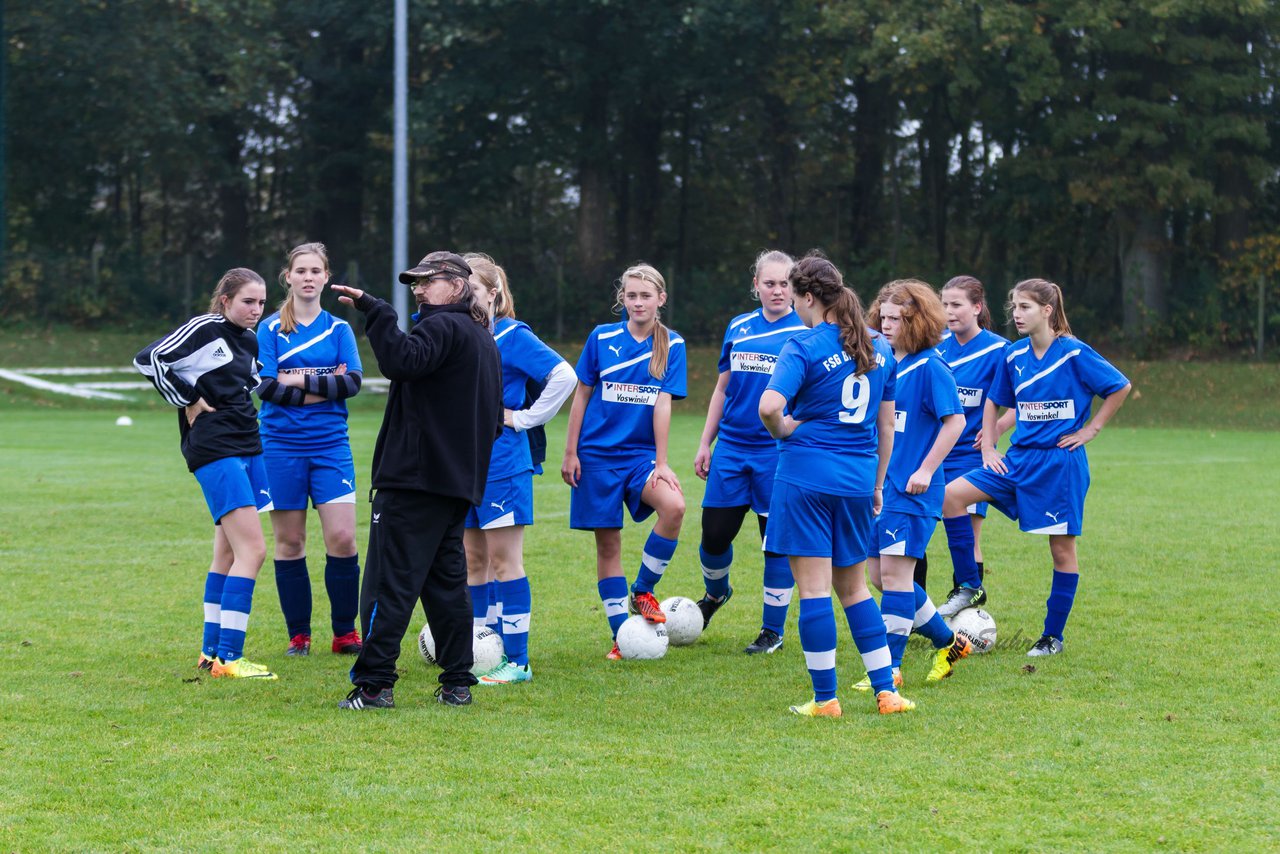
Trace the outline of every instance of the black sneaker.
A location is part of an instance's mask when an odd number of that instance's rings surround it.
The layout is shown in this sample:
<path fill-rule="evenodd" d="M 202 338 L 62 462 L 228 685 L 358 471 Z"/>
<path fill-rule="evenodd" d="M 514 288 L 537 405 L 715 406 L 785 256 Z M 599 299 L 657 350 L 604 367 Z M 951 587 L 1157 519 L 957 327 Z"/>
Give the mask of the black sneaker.
<path fill-rule="evenodd" d="M 435 695 L 438 702 L 454 706 L 463 706 L 471 704 L 472 698 L 469 686 L 451 686 L 441 685 L 435 690 Z"/>
<path fill-rule="evenodd" d="M 781 649 L 783 645 L 783 638 L 771 629 L 762 629 L 757 639 L 744 649 L 745 653 L 751 655 L 763 653 L 771 654 Z"/>
<path fill-rule="evenodd" d="M 346 699 L 339 702 L 338 708 L 352 710 L 379 709 L 391 709 L 395 708 L 392 688 L 385 688 L 373 693 L 368 693 L 362 688 L 357 686 L 347 695 Z"/>
<path fill-rule="evenodd" d="M 1027 653 L 1028 657 L 1036 657 L 1054 655 L 1061 653 L 1064 645 L 1062 640 L 1046 635 L 1040 638 L 1031 648 Z"/>
<path fill-rule="evenodd" d="M 966 608 L 976 607 L 987 602 L 987 596 L 983 588 L 972 588 L 960 586 L 953 589 L 944 603 L 937 607 L 938 614 L 945 618 L 951 617 Z"/>
<path fill-rule="evenodd" d="M 705 630 L 709 624 L 710 620 L 719 608 L 729 601 L 733 594 L 733 589 L 731 586 L 727 593 L 721 598 L 717 599 L 705 594 L 696 602 L 697 606 L 701 612 L 704 620 L 703 629 Z"/>

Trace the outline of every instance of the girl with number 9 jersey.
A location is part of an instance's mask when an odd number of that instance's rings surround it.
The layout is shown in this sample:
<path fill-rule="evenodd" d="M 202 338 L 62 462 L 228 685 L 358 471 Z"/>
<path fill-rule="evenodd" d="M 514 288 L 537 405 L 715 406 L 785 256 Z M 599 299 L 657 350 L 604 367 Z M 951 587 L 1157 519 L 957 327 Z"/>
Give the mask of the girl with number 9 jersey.
<path fill-rule="evenodd" d="M 893 685 L 886 634 L 879 609 L 866 587 L 865 563 L 872 546 L 872 519 L 880 509 L 883 484 L 892 447 L 895 362 L 884 340 L 867 328 L 861 304 L 829 260 L 812 254 L 798 261 L 790 275 L 796 312 L 809 329 L 794 336 L 783 347 L 769 385 L 760 398 L 759 414 L 767 429 L 780 443 L 779 462 L 767 526 L 765 549 L 788 556 L 800 595 L 799 636 L 813 688 L 813 700 L 790 708 L 795 715 L 838 718 L 842 711 L 836 695 L 836 625 L 830 597 L 833 581 L 857 647 L 873 683 L 881 713 L 907 712 L 915 705 L 898 695 Z"/>

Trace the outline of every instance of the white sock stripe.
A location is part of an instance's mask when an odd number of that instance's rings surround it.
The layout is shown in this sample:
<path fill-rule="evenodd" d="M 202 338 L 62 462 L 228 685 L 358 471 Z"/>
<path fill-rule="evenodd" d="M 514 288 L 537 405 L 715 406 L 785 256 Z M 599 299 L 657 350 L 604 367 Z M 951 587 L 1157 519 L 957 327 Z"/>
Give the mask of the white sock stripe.
<path fill-rule="evenodd" d="M 220 620 L 221 629 L 245 632 L 249 618 L 249 614 L 245 612 L 233 611 L 224 610 L 221 611 Z"/>
<path fill-rule="evenodd" d="M 221 608 L 220 603 L 216 603 L 204 602 L 204 622 L 211 623 L 220 623 L 221 616 Z"/>
<path fill-rule="evenodd" d="M 937 612 L 936 608 L 930 599 L 926 599 L 923 605 L 918 608 L 916 612 L 913 624 L 913 628 L 917 628 L 924 625 L 930 621 Z"/>
<path fill-rule="evenodd" d="M 653 556 L 646 552 L 642 554 L 642 564 L 654 574 L 659 576 L 663 575 L 671 560 L 664 560 Z"/>
<path fill-rule="evenodd" d="M 772 588 L 767 586 L 763 588 L 763 601 L 765 605 L 772 606 L 786 606 L 790 604 L 792 597 L 794 588 Z"/>
<path fill-rule="evenodd" d="M 888 646 L 886 645 L 862 654 L 862 658 L 864 665 L 868 672 L 882 668 L 891 666 L 891 655 Z"/>
<path fill-rule="evenodd" d="M 617 599 L 606 599 L 602 600 L 604 605 L 605 611 L 607 616 L 614 616 L 627 612 L 626 598 L 619 598 Z"/>
<path fill-rule="evenodd" d="M 895 615 L 883 614 L 883 620 L 887 634 L 909 635 L 911 631 L 913 622 L 911 618 L 902 617 Z"/>
<path fill-rule="evenodd" d="M 491 623 L 496 622 L 498 614 L 496 603 L 489 603 L 486 609 L 485 618 L 484 617 L 486 623 Z"/>
<path fill-rule="evenodd" d="M 705 564 L 702 568 L 703 577 L 708 580 L 719 580 L 728 576 L 729 572 L 729 567 L 725 567 L 719 569 L 706 567 Z"/>
<path fill-rule="evenodd" d="M 502 619 L 502 633 L 505 635 L 522 634 L 528 633 L 530 625 L 530 614 L 527 613 L 523 614 L 516 614 L 504 615 Z"/>
<path fill-rule="evenodd" d="M 804 654 L 806 661 L 806 667 L 810 670 L 825 670 L 834 669 L 836 665 L 836 649 L 832 649 L 823 651 L 812 651 L 804 650 Z"/>
<path fill-rule="evenodd" d="M 473 628 L 476 629 L 484 628 L 487 623 L 487 616 L 477 617 L 473 617 Z"/>

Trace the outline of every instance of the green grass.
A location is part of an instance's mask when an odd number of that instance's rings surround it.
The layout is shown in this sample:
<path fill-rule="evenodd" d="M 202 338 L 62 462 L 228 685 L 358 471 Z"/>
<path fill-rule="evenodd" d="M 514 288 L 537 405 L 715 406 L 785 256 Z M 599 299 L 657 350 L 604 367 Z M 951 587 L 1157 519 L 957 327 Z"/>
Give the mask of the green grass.
<path fill-rule="evenodd" d="M 1280 769 L 1273 746 L 1280 720 L 1271 637 L 1276 621 L 1274 510 L 1280 500 L 1280 443 L 1265 433 L 1114 426 L 1090 447 L 1094 478 L 1081 552 L 1083 580 L 1064 655 L 1026 667 L 1025 645 L 1038 634 L 1050 577 L 1046 542 L 994 517 L 984 535 L 992 603 L 1005 648 L 961 663 L 955 677 L 937 686 L 921 685 L 930 657 L 921 647 L 908 650 L 906 694 L 920 704 L 916 714 L 881 719 L 848 685 L 862 674 L 844 626 L 838 662 L 845 718 L 801 721 L 785 711 L 810 693 L 791 613 L 785 650 L 764 659 L 740 654 L 758 628 L 761 562 L 754 524 L 737 541 L 736 597 L 699 642 L 655 662 L 605 662 L 609 634 L 596 593 L 591 536 L 567 530 L 567 489 L 551 474 L 536 482 L 539 523 L 529 530 L 526 558 L 534 589 L 531 685 L 484 691 L 470 709 L 441 708 L 431 700 L 435 680 L 406 637 L 394 713 L 339 714 L 348 663 L 322 651 L 307 659 L 284 658 L 285 632 L 269 568 L 259 586 L 246 652 L 281 672 L 277 684 L 230 684 L 195 678 L 202 582 L 211 540 L 206 510 L 177 450 L 174 415 L 158 407 L 132 406 L 133 428 L 114 427 L 117 407 L 57 401 L 52 409 L 11 405 L 4 413 L 0 538 L 0 697 L 5 725 L 0 732 L 0 839 L 5 850 L 302 849 L 545 849 L 772 849 L 1209 850 L 1271 848 L 1279 835 Z M 672 451 L 692 509 L 661 594 L 700 595 L 696 550 L 701 483 L 689 471 L 702 418 L 689 412 L 676 418 Z M 372 395 L 351 417 L 357 469 L 364 478 L 381 412 Z M 644 530 L 631 527 L 623 534 L 628 566 L 635 562 Z M 948 565 L 942 536 L 933 548 L 935 593 Z M 317 627 L 324 623 L 326 595 L 316 578 Z M 563 443 L 563 417 L 552 425 L 552 449 Z M 369 505 L 358 504 L 360 538 L 367 532 Z M 311 555 L 323 553 L 313 515 Z"/>

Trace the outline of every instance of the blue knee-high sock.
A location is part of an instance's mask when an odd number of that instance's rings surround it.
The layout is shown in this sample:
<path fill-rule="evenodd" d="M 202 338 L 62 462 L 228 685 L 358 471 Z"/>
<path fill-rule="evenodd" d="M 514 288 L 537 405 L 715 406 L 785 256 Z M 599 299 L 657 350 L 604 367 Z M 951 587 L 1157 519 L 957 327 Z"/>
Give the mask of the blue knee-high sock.
<path fill-rule="evenodd" d="M 598 590 L 610 628 L 612 636 L 616 639 L 618 630 L 627 617 L 627 597 L 628 589 L 625 577 L 619 576 L 612 576 L 598 581 Z"/>
<path fill-rule="evenodd" d="M 780 636 L 783 635 L 788 608 L 792 597 L 794 582 L 788 559 L 784 556 L 772 556 L 766 555 L 764 559 L 763 588 L 762 628 L 772 630 Z"/>
<path fill-rule="evenodd" d="M 943 518 L 948 541 L 948 548 L 953 562 L 953 577 L 957 586 L 963 586 L 977 589 L 982 585 L 977 563 L 974 557 L 975 540 L 970 519 L 967 513 L 961 516 Z"/>
<path fill-rule="evenodd" d="M 486 625 L 502 637 L 504 632 L 503 627 L 503 604 L 499 584 L 496 578 L 488 582 L 489 592 L 489 610 L 486 616 Z"/>
<path fill-rule="evenodd" d="M 242 657 L 248 620 L 251 610 L 255 579 L 236 576 L 228 576 L 224 584 L 221 603 L 221 615 L 218 657 L 227 662 L 237 660 Z"/>
<path fill-rule="evenodd" d="M 894 691 L 891 656 L 881 611 L 874 599 L 869 598 L 844 608 L 845 613 L 854 642 L 862 658 L 874 692 Z"/>
<path fill-rule="evenodd" d="M 306 559 L 274 560 L 276 586 L 289 638 L 300 635 L 311 635 L 312 594 Z"/>
<path fill-rule="evenodd" d="M 221 618 L 221 603 L 224 586 L 227 576 L 213 572 L 209 572 L 206 578 L 203 601 L 204 615 L 202 650 L 206 656 L 213 657 L 217 655 L 219 642 Z"/>
<path fill-rule="evenodd" d="M 730 587 L 729 576 L 729 568 L 733 559 L 733 549 L 731 544 L 729 549 L 721 555 L 715 555 L 708 552 L 700 545 L 699 554 L 706 594 L 710 597 L 717 599 L 723 599 L 729 592 Z"/>
<path fill-rule="evenodd" d="M 517 665 L 524 666 L 528 664 L 528 635 L 530 624 L 531 602 L 531 591 L 527 577 L 522 577 L 509 581 L 499 582 L 499 593 L 501 598 L 502 612 L 500 622 L 503 628 L 502 635 L 505 653 L 509 661 Z"/>
<path fill-rule="evenodd" d="M 913 630 L 927 638 L 931 641 L 937 650 L 950 645 L 955 639 L 954 633 L 947 625 L 931 601 L 926 592 L 920 585 L 915 584 L 914 591 L 915 612 L 913 622 Z"/>
<path fill-rule="evenodd" d="M 631 589 L 636 593 L 652 593 L 672 559 L 678 543 L 677 539 L 668 539 L 652 531 L 647 539 L 642 556 L 641 564 L 634 584 Z"/>
<path fill-rule="evenodd" d="M 473 618 L 473 625 L 475 629 L 483 628 L 487 623 L 487 617 L 490 608 L 489 601 L 489 588 L 487 582 L 477 585 L 467 585 L 471 601 Z"/>
<path fill-rule="evenodd" d="M 358 611 L 359 589 L 359 569 L 358 556 L 341 557 L 326 555 L 325 583 L 330 602 L 332 631 L 336 638 L 353 632 Z"/>
<path fill-rule="evenodd" d="M 898 591 L 884 590 L 882 596 L 880 605 L 893 667 L 901 667 L 903 655 L 914 620 L 915 609 L 915 596 L 913 591 Z"/>
<path fill-rule="evenodd" d="M 814 691 L 814 699 L 820 703 L 836 697 L 837 679 L 835 665 L 837 640 L 834 613 L 829 596 L 811 599 L 801 598 L 798 625 L 798 632 Z"/>
<path fill-rule="evenodd" d="M 1044 623 L 1044 635 L 1062 640 L 1064 629 L 1074 602 L 1079 579 L 1078 573 L 1065 573 L 1054 569 L 1051 592 L 1046 602 L 1047 613 Z"/>

